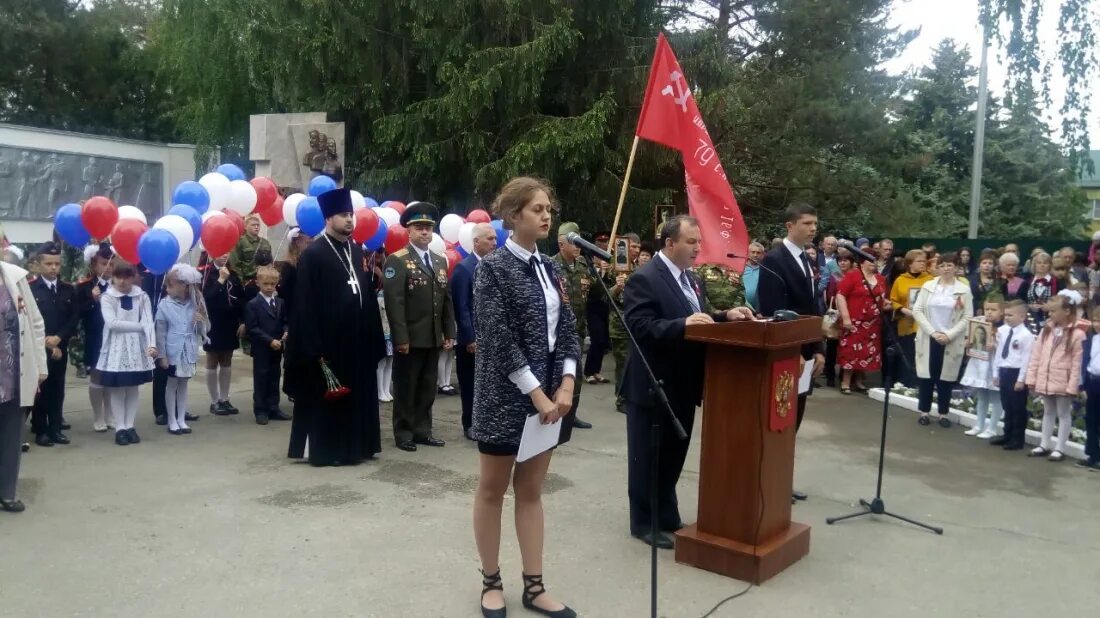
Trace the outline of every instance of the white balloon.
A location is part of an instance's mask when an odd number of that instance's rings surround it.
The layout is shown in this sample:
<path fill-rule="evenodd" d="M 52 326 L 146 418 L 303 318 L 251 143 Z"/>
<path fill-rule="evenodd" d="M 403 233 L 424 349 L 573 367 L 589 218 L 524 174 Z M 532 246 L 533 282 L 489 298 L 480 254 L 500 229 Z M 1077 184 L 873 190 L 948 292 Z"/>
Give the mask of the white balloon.
<path fill-rule="evenodd" d="M 449 242 L 458 242 L 459 232 L 465 222 L 464 218 L 457 214 L 451 213 L 442 217 L 439 226 L 439 232 L 443 239 Z"/>
<path fill-rule="evenodd" d="M 468 253 L 473 252 L 473 233 L 474 227 L 478 224 L 471 222 L 465 222 L 460 228 L 458 235 L 458 244 Z"/>
<path fill-rule="evenodd" d="M 252 213 L 255 208 L 257 200 L 257 194 L 255 189 L 248 181 L 242 180 L 235 180 L 230 182 L 230 189 L 229 200 L 226 207 L 235 211 L 243 217 Z"/>
<path fill-rule="evenodd" d="M 118 210 L 119 220 L 132 219 L 139 220 L 143 223 L 147 224 L 147 219 L 145 214 L 139 209 L 131 205 L 119 206 Z"/>
<path fill-rule="evenodd" d="M 307 197 L 302 193 L 294 193 L 285 198 L 283 206 L 283 212 L 284 220 L 289 227 L 298 227 L 296 215 L 298 205 Z"/>
<path fill-rule="evenodd" d="M 391 227 L 400 224 L 400 219 L 401 215 L 395 209 L 388 207 L 380 207 L 375 209 L 375 210 L 379 217 L 385 221 L 388 227 Z"/>
<path fill-rule="evenodd" d="M 350 194 L 351 202 L 354 210 L 358 210 L 366 207 L 366 201 L 364 196 L 359 192 L 351 189 Z"/>
<path fill-rule="evenodd" d="M 180 259 L 191 250 L 194 240 L 194 233 L 189 221 L 178 215 L 165 215 L 156 221 L 153 228 L 167 229 L 176 239 L 180 247 L 180 251 L 177 260 Z"/>
<path fill-rule="evenodd" d="M 433 237 L 428 248 L 432 252 L 445 257 L 446 248 L 446 244 L 443 238 L 437 233 L 433 233 Z"/>
<path fill-rule="evenodd" d="M 201 177 L 198 182 L 206 189 L 210 197 L 209 210 L 222 210 L 227 207 L 230 197 L 230 182 L 228 178 L 221 173 L 211 172 Z"/>

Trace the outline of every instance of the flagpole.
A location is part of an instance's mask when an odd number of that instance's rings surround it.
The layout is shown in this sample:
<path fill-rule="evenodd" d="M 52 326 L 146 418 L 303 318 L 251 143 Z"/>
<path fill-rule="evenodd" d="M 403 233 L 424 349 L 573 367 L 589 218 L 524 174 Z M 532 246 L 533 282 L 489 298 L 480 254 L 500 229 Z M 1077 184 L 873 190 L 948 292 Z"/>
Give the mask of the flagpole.
<path fill-rule="evenodd" d="M 640 139 L 639 135 L 635 135 L 629 157 L 623 180 L 620 194 L 608 245 L 610 250 L 614 250 L 616 236 L 625 200 L 634 162 Z"/>

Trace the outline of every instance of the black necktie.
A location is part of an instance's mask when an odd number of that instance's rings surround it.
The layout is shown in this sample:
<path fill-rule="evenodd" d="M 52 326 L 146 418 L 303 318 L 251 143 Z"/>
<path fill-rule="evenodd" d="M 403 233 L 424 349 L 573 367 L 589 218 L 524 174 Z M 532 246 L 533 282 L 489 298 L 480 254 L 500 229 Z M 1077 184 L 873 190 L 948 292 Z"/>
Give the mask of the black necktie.
<path fill-rule="evenodd" d="M 434 271 L 432 267 L 431 262 L 430 253 L 425 253 L 423 256 L 423 261 L 427 270 L 434 275 Z"/>
<path fill-rule="evenodd" d="M 269 300 L 269 304 L 272 310 L 273 311 L 274 311 L 276 307 L 274 298 L 273 298 Z"/>
<path fill-rule="evenodd" d="M 1010 346 L 1012 342 L 1013 333 L 1014 329 L 1010 328 L 1008 332 L 1008 336 L 1006 338 L 1003 350 L 1002 349 L 1001 358 L 1003 359 L 1007 359 L 1009 355 Z"/>
<path fill-rule="evenodd" d="M 800 254 L 800 260 L 802 264 L 805 276 L 810 284 L 812 293 L 813 287 L 812 274 L 812 270 L 810 266 L 808 258 L 804 252 Z"/>

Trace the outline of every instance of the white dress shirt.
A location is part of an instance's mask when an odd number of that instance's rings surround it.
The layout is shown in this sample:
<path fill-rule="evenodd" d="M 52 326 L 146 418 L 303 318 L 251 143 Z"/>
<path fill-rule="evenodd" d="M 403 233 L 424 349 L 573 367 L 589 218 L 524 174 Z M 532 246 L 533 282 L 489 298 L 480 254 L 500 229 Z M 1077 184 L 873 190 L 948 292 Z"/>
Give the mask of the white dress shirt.
<path fill-rule="evenodd" d="M 58 280 L 56 279 L 52 280 L 46 279 L 44 276 L 42 279 L 46 284 L 48 289 L 52 292 L 56 292 Z"/>
<path fill-rule="evenodd" d="M 783 238 L 783 245 L 794 258 L 804 276 L 806 277 L 811 289 L 811 295 L 814 295 L 814 286 L 812 268 L 807 274 L 807 265 L 802 258 L 804 250 L 787 238 Z"/>
<path fill-rule="evenodd" d="M 419 261 L 422 265 L 426 264 L 425 257 L 431 252 L 427 249 L 421 249 L 415 245 L 410 243 L 410 246 L 414 249 L 418 256 Z M 426 263 L 430 266 L 430 262 Z M 434 272 L 434 267 L 432 269 Z"/>
<path fill-rule="evenodd" d="M 544 262 L 536 247 L 534 253 L 530 252 L 509 238 L 506 242 L 506 248 L 514 255 L 526 264 L 530 262 L 532 257 L 536 258 L 543 269 L 542 276 L 535 274 L 542 287 L 547 311 L 548 351 L 554 352 L 556 344 L 557 329 L 561 311 L 561 298 L 558 290 L 550 280 L 550 274 L 546 271 Z M 519 388 L 524 394 L 528 394 L 540 387 L 540 383 L 531 370 L 529 365 L 526 365 L 508 375 L 509 380 Z M 576 360 L 571 358 L 565 358 L 564 363 L 563 375 L 576 376 Z"/>
<path fill-rule="evenodd" d="M 947 333 L 954 325 L 953 319 L 956 308 L 957 300 L 954 293 L 955 289 L 954 284 L 946 285 L 939 284 L 933 287 L 932 293 L 928 299 L 927 304 L 929 319 L 936 331 Z"/>
<path fill-rule="evenodd" d="M 702 306 L 701 301 L 694 293 L 696 292 L 685 289 L 681 283 L 681 276 L 684 271 L 676 265 L 665 255 L 663 251 L 658 251 L 657 254 L 662 260 L 668 268 L 674 279 L 677 285 L 681 290 L 691 306 L 697 305 Z"/>
<path fill-rule="evenodd" d="M 1087 371 L 1091 376 L 1100 377 L 1100 334 L 1096 334 L 1092 336 L 1090 352 L 1090 357 L 1088 362 Z"/>
<path fill-rule="evenodd" d="M 1036 337 L 1022 324 L 1012 328 L 1005 324 L 999 327 L 997 335 L 998 344 L 993 359 L 993 368 L 995 376 L 1001 368 L 1012 369 L 1021 369 L 1017 383 L 1023 383 L 1030 358 L 1031 349 Z M 1006 343 L 1009 347 L 1007 357 L 1003 357 L 1006 349 Z M 1012 341 L 1008 341 L 1010 331 L 1012 335 Z"/>

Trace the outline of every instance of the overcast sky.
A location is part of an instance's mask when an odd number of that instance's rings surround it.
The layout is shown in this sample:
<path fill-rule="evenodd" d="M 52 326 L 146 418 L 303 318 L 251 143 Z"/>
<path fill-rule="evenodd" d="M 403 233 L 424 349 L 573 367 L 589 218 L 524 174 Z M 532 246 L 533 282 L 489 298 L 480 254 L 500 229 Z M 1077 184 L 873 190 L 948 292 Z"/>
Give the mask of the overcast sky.
<path fill-rule="evenodd" d="M 951 38 L 969 47 L 975 68 L 980 65 L 981 29 L 978 23 L 978 0 L 897 0 L 892 15 L 893 24 L 906 28 L 921 28 L 921 33 L 902 56 L 887 64 L 889 71 L 900 73 L 911 67 L 924 66 L 931 58 L 933 50 L 943 38 Z M 1040 31 L 1043 57 L 1054 62 L 1051 85 L 1052 108 L 1047 111 L 1047 120 L 1055 130 L 1054 139 L 1059 139 L 1061 117 L 1057 114 L 1065 92 L 1065 81 L 1062 77 L 1057 57 L 1059 0 L 1044 0 L 1044 13 Z M 1092 108 L 1090 127 L 1091 149 L 1100 149 L 1100 71 L 1095 71 L 1090 81 L 1093 85 Z M 989 58 L 989 83 L 991 90 L 998 94 L 1002 93 L 1005 76 L 1000 50 L 993 45 Z M 1098 22 L 1095 14 L 1092 23 Z"/>

